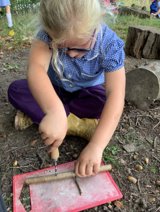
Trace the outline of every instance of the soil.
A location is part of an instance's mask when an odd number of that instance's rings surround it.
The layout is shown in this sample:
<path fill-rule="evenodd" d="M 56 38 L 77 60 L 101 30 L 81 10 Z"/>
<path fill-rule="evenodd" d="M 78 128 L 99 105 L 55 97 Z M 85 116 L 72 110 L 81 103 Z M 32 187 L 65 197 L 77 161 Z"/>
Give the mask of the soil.
<path fill-rule="evenodd" d="M 136 108 L 133 104 L 126 102 L 124 112 L 118 127 L 114 135 L 104 156 L 104 160 L 107 162 L 112 163 L 113 169 L 111 173 L 115 181 L 119 187 L 123 195 L 123 199 L 119 200 L 118 202 L 114 202 L 86 210 L 87 211 L 110 211 L 137 212 L 143 211 L 148 212 L 156 212 L 160 211 L 160 101 L 155 101 L 150 107 L 149 109 L 144 111 Z M 29 50 L 28 47 L 17 50 L 4 51 L 0 53 L 0 139 L 0 174 L 2 193 L 4 199 L 7 207 L 7 211 L 12 211 L 12 177 L 16 174 L 28 172 L 46 167 L 51 166 L 52 162 L 47 153 L 47 149 L 43 144 L 38 133 L 38 127 L 34 125 L 23 131 L 15 131 L 14 124 L 15 109 L 9 104 L 7 97 L 7 88 L 12 81 L 18 79 L 25 78 L 26 67 Z M 86 144 L 86 141 L 80 138 L 74 137 L 67 137 L 60 149 L 60 156 L 59 163 L 69 162 L 75 160 Z M 144 59 L 139 60 L 131 57 L 127 57 L 126 62 L 126 70 L 128 71 L 146 62 Z M 135 184 L 128 180 L 128 176 L 134 176 L 138 181 Z M 126 149 L 127 143 L 130 148 Z M 139 170 L 136 165 L 140 165 Z"/>

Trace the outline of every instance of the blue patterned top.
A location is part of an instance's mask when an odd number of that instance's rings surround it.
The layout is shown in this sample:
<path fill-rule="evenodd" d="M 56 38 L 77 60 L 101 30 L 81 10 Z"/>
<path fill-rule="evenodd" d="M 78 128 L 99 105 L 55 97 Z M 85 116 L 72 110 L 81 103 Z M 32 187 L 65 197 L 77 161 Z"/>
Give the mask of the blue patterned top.
<path fill-rule="evenodd" d="M 115 71 L 119 69 L 124 66 L 124 60 L 125 56 L 124 51 L 124 43 L 106 24 L 102 24 L 98 33 L 97 34 L 96 41 L 94 47 L 81 58 L 73 58 L 69 56 L 69 55 L 65 53 L 64 49 L 59 49 L 59 57 L 60 61 L 59 65 L 63 72 L 64 79 L 60 80 L 58 76 L 54 70 L 51 62 L 48 70 L 48 74 L 53 85 L 56 85 L 62 87 L 69 92 L 73 92 L 80 89 L 97 85 L 104 84 L 104 72 L 110 72 Z M 46 32 L 41 29 L 35 37 L 46 43 L 50 46 L 52 40 Z M 64 65 L 62 67 L 61 63 Z"/>

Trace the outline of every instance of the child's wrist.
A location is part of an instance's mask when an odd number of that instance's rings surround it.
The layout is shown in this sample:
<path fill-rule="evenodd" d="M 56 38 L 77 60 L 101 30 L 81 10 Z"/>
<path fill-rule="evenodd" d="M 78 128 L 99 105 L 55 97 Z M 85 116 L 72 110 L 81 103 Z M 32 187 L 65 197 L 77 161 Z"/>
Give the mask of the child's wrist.
<path fill-rule="evenodd" d="M 94 148 L 99 149 L 99 151 L 103 152 L 106 146 L 104 143 L 103 145 L 97 142 L 95 142 L 91 140 L 88 145 L 93 147 Z"/>

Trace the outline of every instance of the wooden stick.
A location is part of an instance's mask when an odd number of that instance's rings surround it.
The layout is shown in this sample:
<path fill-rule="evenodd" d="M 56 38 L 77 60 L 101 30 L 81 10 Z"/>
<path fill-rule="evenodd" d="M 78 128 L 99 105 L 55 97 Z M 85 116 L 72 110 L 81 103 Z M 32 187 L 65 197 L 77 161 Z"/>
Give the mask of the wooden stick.
<path fill-rule="evenodd" d="M 41 176 L 27 178 L 25 181 L 25 184 L 29 185 L 31 184 L 35 184 L 49 182 L 59 180 L 71 178 L 76 176 L 74 172 L 62 172 L 64 173 L 60 173 L 56 176 L 52 174 L 53 175 Z M 112 169 L 112 167 L 109 163 L 108 165 L 104 165 L 100 167 L 100 171 L 99 172 L 111 171 Z"/>

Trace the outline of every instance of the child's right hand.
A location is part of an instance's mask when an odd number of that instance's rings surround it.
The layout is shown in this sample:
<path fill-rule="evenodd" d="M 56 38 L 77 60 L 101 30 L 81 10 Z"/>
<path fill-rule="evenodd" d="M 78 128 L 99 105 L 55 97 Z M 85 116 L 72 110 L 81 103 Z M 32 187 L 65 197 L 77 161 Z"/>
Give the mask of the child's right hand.
<path fill-rule="evenodd" d="M 63 141 L 64 137 L 66 136 L 67 130 L 67 117 L 64 116 L 64 115 L 57 113 L 49 113 L 45 115 L 41 122 L 39 126 L 39 132 L 41 133 L 41 137 L 46 145 L 51 145 L 51 147 L 50 151 L 52 151 L 52 148 L 59 147 Z"/>

